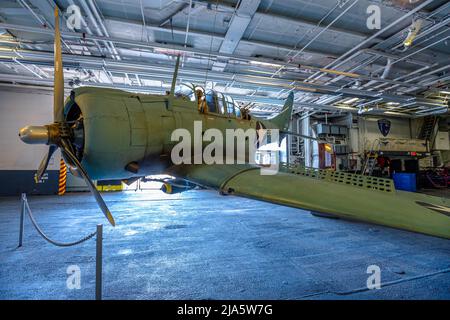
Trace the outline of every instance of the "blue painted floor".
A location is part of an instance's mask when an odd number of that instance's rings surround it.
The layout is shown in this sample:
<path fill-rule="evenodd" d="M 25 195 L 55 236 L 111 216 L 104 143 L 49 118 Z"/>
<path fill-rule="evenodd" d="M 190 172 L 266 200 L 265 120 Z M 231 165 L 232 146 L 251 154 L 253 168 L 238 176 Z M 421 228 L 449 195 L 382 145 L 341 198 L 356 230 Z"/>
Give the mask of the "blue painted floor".
<path fill-rule="evenodd" d="M 232 196 L 221 196 L 212 191 L 195 190 L 176 195 L 166 195 L 159 191 L 111 193 L 104 195 L 118 225 L 114 228 L 104 225 L 104 299 L 450 299 L 450 241 L 423 235 L 361 223 L 315 217 L 305 211 Z M 0 198 L 0 299 L 93 299 L 95 290 L 95 239 L 74 247 L 60 248 L 47 243 L 40 237 L 26 217 L 24 247 L 17 249 L 19 221 L 19 200 L 15 198 Z M 30 197 L 29 202 L 37 220 L 48 235 L 59 241 L 73 241 L 95 230 L 97 222 L 107 224 L 89 193 L 77 193 L 61 197 L 53 196 Z M 368 265 L 379 265 L 381 272 L 381 290 L 367 290 Z M 81 270 L 80 289 L 67 289 L 67 267 L 77 265 Z"/>

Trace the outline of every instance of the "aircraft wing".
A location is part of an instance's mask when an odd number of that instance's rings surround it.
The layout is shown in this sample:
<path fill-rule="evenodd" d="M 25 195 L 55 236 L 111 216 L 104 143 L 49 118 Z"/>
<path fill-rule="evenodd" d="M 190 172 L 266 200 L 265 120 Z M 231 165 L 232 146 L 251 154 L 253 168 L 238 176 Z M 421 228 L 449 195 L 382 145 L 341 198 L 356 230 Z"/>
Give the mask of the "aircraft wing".
<path fill-rule="evenodd" d="M 284 164 L 276 175 L 261 175 L 259 167 L 248 165 L 182 165 L 174 166 L 169 169 L 168 174 L 188 180 L 199 185 L 215 189 L 224 194 L 232 194 L 327 214 L 346 219 L 362 221 L 426 234 L 450 239 L 450 201 L 446 199 L 427 195 L 396 190 L 391 179 L 372 177 L 332 171 L 306 168 Z"/>

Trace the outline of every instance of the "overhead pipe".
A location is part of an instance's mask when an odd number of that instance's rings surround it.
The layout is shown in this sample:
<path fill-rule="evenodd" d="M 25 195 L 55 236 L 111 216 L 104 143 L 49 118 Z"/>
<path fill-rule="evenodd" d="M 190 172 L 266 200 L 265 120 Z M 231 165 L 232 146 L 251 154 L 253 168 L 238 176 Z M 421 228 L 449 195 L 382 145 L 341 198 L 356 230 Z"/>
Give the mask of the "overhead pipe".
<path fill-rule="evenodd" d="M 432 43 L 425 47 L 421 49 L 417 50 L 409 55 L 401 58 L 400 60 L 407 59 L 409 58 L 409 56 L 413 55 L 435 45 L 440 42 L 445 41 L 449 38 L 450 38 L 448 35 L 447 37 L 439 40 L 433 43 Z M 409 74 L 399 78 L 400 79 L 402 79 L 416 73 L 423 71 L 430 68 L 422 68 L 420 69 L 410 73 Z M 385 85 L 386 84 L 381 84 L 376 87 L 377 88 L 379 88 Z M 397 87 L 399 86 L 397 84 L 396 86 L 390 87 L 390 89 Z M 432 36 L 434 37 L 438 35 L 443 32 L 441 32 L 436 35 Z M 419 78 L 421 76 L 414 78 L 415 79 Z M 445 32 L 446 32 L 446 30 L 442 30 Z M 436 66 L 436 64 L 432 65 L 435 66 Z M 397 63 L 398 61 L 394 62 Z M 429 40 L 431 39 L 426 39 Z M 421 75 L 424 76 L 426 75 Z M 405 81 L 408 82 L 410 81 Z"/>
<path fill-rule="evenodd" d="M 330 27 L 344 15 L 349 10 L 360 0 L 356 0 L 352 3 L 342 12 L 325 27 L 315 36 L 304 46 L 303 46 L 301 50 L 297 51 L 291 58 L 290 56 L 290 60 L 294 59 L 304 51 L 310 45 L 324 32 Z M 271 77 L 273 77 L 279 73 L 286 66 L 283 66 L 277 70 Z"/>
<path fill-rule="evenodd" d="M 360 51 L 360 52 L 373 54 L 379 56 L 383 56 L 388 58 L 388 63 L 383 69 L 384 73 L 390 71 L 392 66 L 393 65 L 399 62 L 404 61 L 415 64 L 424 66 L 425 67 L 418 70 L 425 70 L 432 66 L 432 64 L 425 62 L 418 62 L 420 61 L 410 59 L 410 57 L 418 53 L 435 45 L 440 42 L 447 40 L 450 37 L 446 37 L 435 42 L 425 47 L 415 51 L 405 56 L 400 57 L 390 54 L 384 53 L 371 49 L 364 49 Z M 368 83 L 362 86 L 367 87 L 372 85 L 377 82 L 384 82 L 375 88 L 381 88 L 382 86 L 387 85 L 389 81 L 381 81 L 386 79 L 386 74 L 384 77 L 382 76 L 378 79 L 374 79 Z M 344 63 L 356 57 L 359 52 L 357 53 L 346 59 L 343 63 Z M 367 63 L 364 63 L 351 70 L 351 72 L 355 71 L 363 66 Z M 399 84 L 395 84 L 395 87 L 398 87 L 402 85 L 400 82 Z M 332 80 L 325 83 L 336 82 Z M 343 78 L 343 76 L 333 79 Z M 399 79 L 395 79 L 392 81 L 396 81 Z M 377 73 L 380 69 L 376 70 Z M 421 85 L 417 84 L 419 87 Z"/>
<path fill-rule="evenodd" d="M 20 66 L 24 68 L 40 79 L 43 79 L 43 77 L 39 74 L 24 64 L 19 61 L 15 58 L 13 58 L 13 61 L 20 65 Z"/>
<path fill-rule="evenodd" d="M 29 5 L 25 0 L 17 0 L 18 3 L 23 7 L 27 9 L 40 24 L 44 27 L 48 27 L 52 30 L 52 25 L 47 21 L 42 19 Z M 62 39 L 62 43 L 66 46 L 69 51 L 69 52 L 74 53 L 74 52 L 70 46 Z M 45 75 L 47 77 L 49 76 L 42 70 L 38 67 L 34 66 L 40 73 Z M 28 68 L 24 66 L 27 69 L 32 72 L 34 72 Z M 27 45 L 28 49 L 29 48 L 31 47 Z"/>
<path fill-rule="evenodd" d="M 316 22 L 311 21 L 303 19 L 300 17 L 295 17 L 295 18 L 279 14 L 272 12 L 268 12 L 265 10 L 258 9 L 255 13 L 255 18 L 268 18 L 286 21 L 289 24 L 302 24 L 309 27 L 319 27 L 321 30 L 325 26 L 318 26 Z M 354 30 L 346 29 L 336 26 L 332 26 L 327 29 L 334 32 L 343 33 L 356 37 L 363 38 L 367 36 L 367 34 Z M 219 1 L 218 9 L 223 11 L 227 10 L 229 13 L 233 13 L 236 8 L 232 5 L 222 1 Z M 194 0 L 193 2 L 198 5 L 206 6 L 210 4 L 215 6 L 217 2 L 216 0 L 202 1 Z M 337 1 L 337 3 L 334 7 L 342 7 L 350 0 L 345 0 L 341 1 Z M 328 11 L 323 19 L 327 18 L 333 11 Z"/>
<path fill-rule="evenodd" d="M 101 30 L 102 30 L 105 37 L 109 38 L 110 36 L 103 22 L 103 19 L 101 18 L 96 6 L 94 2 L 94 0 L 87 0 L 87 2 L 91 9 L 100 26 Z M 109 46 L 110 45 L 112 50 L 116 56 L 117 60 L 121 60 L 121 58 L 113 43 L 111 42 L 109 42 Z"/>
<path fill-rule="evenodd" d="M 235 76 L 235 81 L 252 85 L 256 85 L 270 87 L 277 91 L 282 87 L 303 91 L 305 90 L 319 94 L 332 94 L 338 95 L 340 94 L 351 97 L 368 98 L 377 98 L 382 97 L 388 101 L 401 102 L 406 102 L 410 99 L 416 99 L 415 97 L 407 96 L 398 96 L 390 94 L 382 94 L 378 92 L 358 90 L 333 86 L 328 86 L 313 84 L 306 84 L 284 79 L 274 79 L 266 77 L 237 74 L 232 74 L 223 72 L 211 72 L 211 81 L 220 80 L 229 81 L 233 75 Z M 106 65 L 111 70 L 118 72 L 124 72 L 144 74 L 148 74 L 149 65 L 132 62 L 125 63 L 121 61 L 100 59 L 92 57 L 64 55 L 64 60 L 67 66 L 89 68 L 93 68 L 98 70 Z M 40 63 L 44 65 L 50 65 L 52 61 L 52 54 L 44 52 L 39 53 L 33 52 L 22 52 L 24 59 L 22 62 L 27 62 L 25 59 L 30 59 L 28 63 Z M 159 73 L 173 74 L 172 66 L 164 66 L 152 65 L 152 71 L 156 73 L 152 77 L 160 77 Z M 194 79 L 196 74 L 198 74 L 198 70 L 186 67 L 183 71 L 186 77 L 191 77 Z M 436 101 L 432 99 L 417 98 L 418 101 L 429 101 L 436 104 Z M 9 55 L 13 57 L 12 53 L 5 52 L 4 56 Z M 44 59 L 48 61 L 36 61 L 36 59 Z"/>
<path fill-rule="evenodd" d="M 422 19 L 418 19 L 414 21 L 413 22 L 411 26 L 410 26 L 408 34 L 406 38 L 403 42 L 404 50 L 406 50 L 411 46 L 413 42 L 416 38 L 422 26 L 423 22 L 423 20 Z"/>
<path fill-rule="evenodd" d="M 389 74 L 391 70 L 392 66 L 392 59 L 388 58 L 387 61 L 387 63 L 384 70 L 382 76 L 381 74 L 381 79 L 386 79 L 386 78 Z"/>
<path fill-rule="evenodd" d="M 35 85 L 37 89 L 44 89 L 47 87 L 50 92 L 52 85 L 51 80 L 31 78 L 22 76 L 16 79 L 13 75 L 5 74 L 0 76 L 0 80 L 14 82 L 13 86 L 18 83 Z M 160 87 L 153 87 L 149 86 L 137 87 L 119 84 L 110 85 L 102 83 L 100 84 L 95 84 L 94 87 L 105 88 L 117 88 L 127 90 L 132 92 L 156 94 L 160 94 L 164 92 L 166 88 Z M 240 101 L 248 101 L 257 102 L 261 104 L 278 105 L 277 111 L 281 110 L 281 106 L 284 104 L 284 100 L 268 99 L 264 97 L 253 97 L 251 98 L 245 95 L 231 94 L 230 96 L 234 99 Z M 308 110 L 335 112 L 337 111 L 342 112 L 343 110 L 335 106 L 321 105 L 306 103 L 294 104 L 295 109 L 303 108 L 310 109 Z M 431 109 L 437 113 L 441 113 L 448 109 L 445 105 Z M 414 114 L 406 113 L 399 113 L 398 116 L 410 117 L 414 117 Z M 390 110 L 375 110 L 379 113 L 384 111 L 388 111 Z M 268 108 L 261 106 L 262 112 Z M 259 110 L 258 108 L 253 111 Z"/>
<path fill-rule="evenodd" d="M 255 45 L 263 47 L 285 51 L 289 52 L 293 50 L 292 47 L 287 46 L 269 42 L 254 40 L 241 39 L 240 43 L 247 45 Z M 147 24 L 146 29 L 159 32 L 180 34 L 181 35 L 185 35 L 186 31 L 184 28 L 175 28 L 177 27 L 168 28 L 152 25 Z M 190 29 L 189 33 L 194 36 L 203 37 L 213 38 L 219 40 L 224 40 L 225 35 L 221 34 L 203 31 L 194 30 Z M 324 52 L 317 51 L 313 50 L 304 50 L 305 53 L 309 53 L 326 57 L 335 57 L 334 55 Z M 122 22 L 131 25 L 137 25 L 133 22 L 125 21 L 119 19 L 107 18 L 106 21 L 111 22 Z"/>
<path fill-rule="evenodd" d="M 344 62 L 350 61 L 355 58 L 359 55 L 364 54 L 370 54 L 374 56 L 370 58 L 363 62 L 359 63 L 347 72 L 354 72 L 370 64 L 372 64 L 381 57 L 385 57 L 394 61 L 401 58 L 401 57 L 388 53 L 373 49 L 369 48 L 364 48 L 366 49 L 362 49 L 350 57 L 347 58 Z M 421 61 L 412 59 L 408 57 L 405 61 L 412 64 L 428 67 L 431 66 L 431 63 Z M 371 85 L 377 82 L 382 82 L 387 85 L 389 83 L 382 80 L 381 76 L 379 79 L 374 79 L 367 84 L 362 87 L 366 87 L 370 84 Z M 325 84 L 333 83 L 344 78 L 346 76 L 342 75 L 325 82 Z M 375 74 L 381 70 L 386 70 L 386 66 L 379 69 L 374 72 Z"/>
<path fill-rule="evenodd" d="M 386 78 L 390 72 L 392 67 L 392 59 L 388 57 L 386 65 L 384 69 L 383 73 L 380 77 L 380 79 L 386 79 Z M 374 79 L 365 84 L 363 87 L 369 87 L 374 84 L 378 82 L 376 81 L 378 80 Z"/>
<path fill-rule="evenodd" d="M 188 17 L 186 28 L 185 38 L 184 45 L 186 48 L 188 39 L 190 23 L 191 14 L 192 4 L 192 0 L 189 0 L 189 4 Z"/>
<path fill-rule="evenodd" d="M 86 22 L 83 16 L 80 16 L 80 20 L 82 27 L 83 25 L 84 30 L 86 30 L 87 34 L 92 35 L 94 34 Z M 103 55 L 103 51 L 98 41 L 94 39 L 93 41 L 99 52 L 99 53 Z M 75 5 L 74 1 L 72 0 L 68 0 L 70 6 L 71 5 Z"/>
<path fill-rule="evenodd" d="M 396 78 L 393 80 L 397 81 L 400 81 L 415 74 L 425 71 L 429 69 L 438 65 L 436 62 L 435 64 L 429 67 L 427 66 L 416 70 L 412 72 Z M 385 83 L 380 83 L 382 84 L 378 84 L 378 85 L 371 88 L 372 90 L 381 88 L 382 87 L 386 85 Z"/>
<path fill-rule="evenodd" d="M 72 32 L 61 33 L 65 37 L 69 37 L 86 40 L 87 39 L 95 39 L 106 42 L 108 40 L 119 43 L 147 48 L 166 48 L 172 50 L 178 50 L 196 54 L 208 56 L 210 55 L 218 57 L 226 57 L 230 59 L 239 60 L 250 62 L 257 61 L 261 61 L 261 63 L 265 63 L 265 60 L 252 57 L 244 56 L 233 55 L 217 52 L 214 53 L 204 52 L 201 50 L 190 48 L 185 48 L 180 46 L 166 45 L 158 43 L 154 43 L 144 42 L 122 39 L 112 38 L 108 38 L 101 36 L 90 36 L 82 37 L 80 34 Z M 0 27 L 3 27 L 8 29 L 45 34 L 50 34 L 49 30 L 34 27 L 22 26 L 0 23 Z M 336 73 L 332 70 L 326 70 L 323 72 Z M 298 67 L 297 65 L 293 65 L 293 67 Z M 391 84 L 393 83 L 389 81 Z"/>
<path fill-rule="evenodd" d="M 87 2 L 83 0 L 79 1 L 79 2 L 82 6 L 85 12 L 93 26 L 96 31 L 97 35 L 104 37 L 99 25 L 96 20 Z M 105 40 L 104 39 L 104 44 L 107 49 L 112 57 L 116 59 L 115 54 L 110 45 L 109 41 Z"/>
<path fill-rule="evenodd" d="M 422 31 L 422 32 L 415 37 L 415 40 L 416 42 L 422 38 L 435 31 L 442 27 L 443 27 L 447 28 L 447 24 L 450 23 L 450 17 L 443 20 L 438 23 L 431 26 L 427 29 Z M 402 47 L 403 43 L 399 43 L 399 44 L 392 48 L 393 50 L 398 49 L 399 49 Z M 429 39 L 426 39 L 423 41 L 427 41 Z M 446 4 L 449 6 L 450 8 L 450 5 Z"/>
<path fill-rule="evenodd" d="M 428 87 L 433 85 L 434 84 L 439 82 L 444 83 L 449 80 L 450 80 L 450 76 L 445 76 L 447 77 L 443 77 L 427 80 L 425 80 L 421 81 L 421 84 L 426 86 Z M 403 91 L 406 93 L 407 93 L 417 90 L 421 88 L 415 88 L 417 89 L 411 88 L 413 89 L 407 89 Z"/>
<path fill-rule="evenodd" d="M 384 52 L 380 50 L 369 48 L 359 50 L 363 53 L 371 54 L 380 57 L 382 57 L 390 59 L 393 61 L 403 58 L 402 56 L 398 56 L 390 53 Z M 432 64 L 431 63 L 423 61 L 412 59 L 408 57 L 401 60 L 406 62 L 420 66 L 429 66 Z"/>
<path fill-rule="evenodd" d="M 332 67 L 336 68 L 344 64 L 341 62 L 336 65 L 337 62 L 341 60 L 350 55 L 367 44 L 371 41 L 378 37 L 407 18 L 411 16 L 417 12 L 433 2 L 435 0 L 427 0 L 420 4 L 408 12 L 404 15 L 394 21 L 384 28 L 380 30 L 357 45 L 342 55 L 332 62 L 328 64 L 325 68 L 332 68 Z M 319 71 L 307 78 L 313 81 L 317 80 L 323 76 Z"/>
<path fill-rule="evenodd" d="M 17 0 L 18 3 L 23 7 L 27 9 L 44 28 L 48 27 L 48 28 L 52 29 L 52 27 L 50 23 L 48 23 L 44 18 L 44 20 L 37 15 L 35 11 L 31 8 L 25 0 Z M 66 46 L 71 53 L 73 53 L 72 49 L 68 46 L 66 42 L 62 39 L 62 43 Z M 53 35 L 53 30 L 52 33 Z"/>
<path fill-rule="evenodd" d="M 17 0 L 22 6 L 29 10 L 32 15 L 44 26 L 46 26 L 50 28 L 51 29 L 53 29 L 51 23 L 50 23 L 44 19 L 44 20 L 41 19 L 28 4 L 25 0 Z M 74 53 L 74 52 L 70 46 L 62 38 L 62 43 L 68 48 L 69 52 Z M 41 73 L 45 74 L 45 72 L 44 72 L 38 68 L 38 69 Z M 68 1 L 72 4 L 73 4 L 73 1 L 71 0 Z M 98 46 L 98 48 L 100 53 L 102 52 Z M 85 70 L 82 70 L 86 73 L 89 73 Z M 86 48 L 88 51 L 87 47 L 83 47 Z M 56 4 L 53 5 L 56 6 Z"/>
<path fill-rule="evenodd" d="M 69 0 L 71 1 L 73 0 Z M 164 28 L 164 30 L 165 30 L 165 29 Z M 167 30 L 166 29 L 166 31 L 167 31 Z M 336 78 L 335 77 L 335 79 L 336 79 Z"/>
<path fill-rule="evenodd" d="M 167 88 L 158 86 L 145 86 L 139 87 L 116 83 L 115 84 L 99 83 L 91 86 L 91 87 L 106 88 L 113 88 L 126 90 L 134 92 L 148 93 L 155 94 L 164 94 Z M 8 74 L 0 74 L 0 80 L 5 81 L 11 81 L 17 83 L 27 83 L 35 85 L 45 86 L 50 87 L 53 85 L 51 80 L 33 78 L 24 76 L 16 77 L 12 75 Z M 285 101 L 277 99 L 273 99 L 262 96 L 253 97 L 251 98 L 246 95 L 234 94 L 226 94 L 236 100 L 243 101 L 250 101 L 259 103 L 264 104 L 276 105 L 282 107 Z M 69 87 L 67 80 L 66 86 Z M 281 110 L 281 108 L 277 108 L 277 110 Z"/>
<path fill-rule="evenodd" d="M 238 76 L 240 77 L 239 81 L 245 81 L 249 83 L 254 83 L 256 82 L 251 80 L 255 79 L 264 79 L 264 77 Z M 339 88 L 334 88 L 334 89 L 331 87 L 327 88 L 323 86 L 315 86 L 317 87 L 312 87 L 310 90 L 314 88 L 319 88 L 319 90 L 325 90 L 328 92 L 332 91 L 334 93 L 344 90 Z M 343 91 L 348 95 L 352 95 L 361 96 L 362 93 L 359 91 L 352 90 L 347 89 Z M 95 59 L 93 60 L 97 59 L 93 57 L 76 57 L 75 60 L 78 64 L 79 59 L 84 59 L 88 65 L 89 67 L 90 63 L 90 60 Z M 277 82 L 275 83 L 265 83 L 265 85 L 270 86 L 283 86 L 283 84 L 278 82 L 271 78 L 271 80 Z M 298 85 L 305 86 L 305 84 L 294 82 L 293 85 Z M 395 99 L 396 96 L 391 96 L 390 99 Z M 296 88 L 296 90 L 303 90 L 300 88 Z M 286 83 L 291 87 L 290 83 Z M 113 62 L 109 62 L 110 65 Z M 321 91 L 317 91 L 318 94 Z M 255 83 L 259 83 L 261 82 L 257 82 Z M 377 95 L 379 94 L 374 93 Z"/>
<path fill-rule="evenodd" d="M 159 47 L 185 51 L 190 53 L 210 55 L 210 53 L 206 53 L 201 50 L 190 48 L 186 48 L 170 45 L 170 46 L 161 44 L 142 42 L 123 39 L 109 39 L 105 37 L 100 36 L 91 36 L 83 39 L 98 39 L 104 41 L 112 40 L 113 42 L 126 44 L 128 45 L 149 48 Z M 212 53 L 211 55 L 218 57 L 226 57 L 230 59 L 246 61 L 260 61 L 264 64 L 266 60 L 251 57 L 225 54 L 218 52 L 216 53 Z M 5 24 L 0 24 L 0 26 L 7 28 L 12 29 L 30 32 L 43 33 L 48 33 L 47 30 L 43 30 L 39 28 L 30 27 Z M 78 33 L 64 33 L 63 35 L 66 37 L 81 37 Z M 333 70 L 325 70 L 325 72 L 333 73 Z M 292 67 L 299 67 L 296 65 L 292 65 Z"/>
<path fill-rule="evenodd" d="M 257 97 L 250 97 L 246 96 L 244 97 L 240 97 L 240 100 L 255 101 L 256 101 L 260 103 L 279 104 L 283 104 L 283 100 L 265 99 Z M 320 108 L 326 110 L 335 110 L 340 109 L 333 106 L 322 105 L 307 103 L 302 103 L 297 105 L 306 106 L 314 106 L 315 109 Z M 4 77 L 0 77 L 5 79 L 5 77 L 7 77 L 6 79 L 14 79 L 15 82 L 19 82 L 25 77 L 20 77 L 9 75 L 5 75 Z M 116 84 L 118 88 L 122 88 L 127 90 L 131 90 L 142 91 L 139 87 L 124 87 L 119 84 Z M 107 87 L 111 87 L 111 84 L 96 84 L 93 86 Z M 170 76 L 170 74 L 167 74 L 166 78 L 168 79 Z M 234 96 L 240 96 L 238 95 L 231 95 Z M 279 103 L 277 102 L 280 101 Z"/>
<path fill-rule="evenodd" d="M 29 10 L 32 15 L 44 26 L 51 28 L 49 29 L 53 29 L 51 23 L 49 23 L 44 17 L 44 20 L 40 18 L 28 4 L 25 0 L 17 0 L 22 6 Z M 62 38 L 62 43 L 66 46 L 69 51 L 69 52 L 74 53 L 74 52 L 70 46 Z M 45 72 L 40 69 L 36 66 L 37 69 L 42 73 L 48 77 Z M 82 46 L 83 49 L 89 50 L 86 46 Z M 88 75 L 88 71 L 84 70 L 82 71 Z M 100 53 L 102 52 L 98 46 L 98 49 Z M 73 4 L 72 0 L 68 1 L 72 3 Z M 56 3 L 52 5 L 56 6 Z"/>
<path fill-rule="evenodd" d="M 148 49 L 154 49 L 178 51 L 200 56 L 232 59 L 242 61 L 254 61 L 264 63 L 273 63 L 273 61 L 268 59 L 245 56 L 216 52 L 211 52 L 194 48 L 175 45 L 171 44 L 169 45 L 161 43 L 151 42 L 144 42 L 121 38 L 107 38 L 102 36 L 90 35 L 86 35 L 84 36 L 75 32 L 61 32 L 61 35 L 66 38 L 71 38 L 87 40 L 96 40 L 104 42 L 107 41 L 111 41 L 117 44 Z M 53 31 L 43 28 L 32 27 L 28 26 L 4 23 L 0 23 L 0 28 L 19 31 L 35 33 L 49 35 L 53 35 Z M 248 44 L 266 46 L 273 48 L 276 46 L 257 42 L 246 42 Z M 285 47 L 281 46 L 277 48 L 283 50 L 291 50 Z M 297 64 L 292 64 L 292 67 L 297 67 Z M 223 39 L 217 36 L 213 36 L 216 38 Z M 244 40 L 240 41 L 244 43 Z"/>
<path fill-rule="evenodd" d="M 429 67 L 432 65 L 430 63 L 412 59 L 409 57 L 421 51 L 416 51 L 411 54 L 407 56 L 399 57 L 395 55 L 370 48 L 366 48 L 361 50 L 362 53 L 372 54 L 378 57 L 381 56 L 388 58 L 391 58 L 391 60 L 396 61 L 393 64 L 400 61 L 404 61 L 412 64 L 416 64 L 420 66 Z M 424 31 L 416 37 L 416 40 L 422 37 L 423 33 L 428 33 L 429 30 L 436 30 L 441 27 L 444 26 L 443 22 L 448 23 L 450 20 L 450 18 L 448 18 L 436 25 Z M 367 61 L 350 70 L 350 72 L 354 72 L 368 64 L 370 60 Z M 343 76 L 340 76 L 325 83 L 334 82 L 343 78 Z M 432 36 L 435 37 L 447 30 L 443 30 L 443 31 Z M 347 58 L 344 62 L 350 61 L 352 57 Z M 398 48 L 401 44 L 396 46 L 391 50 Z M 382 86 L 388 84 L 386 83 L 378 86 L 378 88 Z M 421 43 L 415 45 L 416 48 Z M 424 41 L 430 40 L 432 38 L 429 38 Z M 374 72 L 380 71 L 381 69 L 379 69 Z M 370 82 L 371 86 L 374 82 Z M 367 87 L 368 83 L 363 87 Z M 425 71 L 427 68 L 424 68 Z M 382 70 L 386 69 L 384 68 Z"/>
<path fill-rule="evenodd" d="M 407 80 L 402 81 L 405 83 L 408 83 L 413 81 L 418 80 L 422 78 L 445 70 L 450 68 L 450 64 L 449 64 L 447 65 L 446 65 L 437 69 L 432 70 L 428 72 L 412 78 Z M 387 90 L 392 90 L 402 85 L 395 85 L 384 89 Z M 413 73 L 406 75 L 405 75 L 396 79 L 397 81 L 399 78 L 403 78 L 399 80 L 401 80 L 414 74 Z"/>

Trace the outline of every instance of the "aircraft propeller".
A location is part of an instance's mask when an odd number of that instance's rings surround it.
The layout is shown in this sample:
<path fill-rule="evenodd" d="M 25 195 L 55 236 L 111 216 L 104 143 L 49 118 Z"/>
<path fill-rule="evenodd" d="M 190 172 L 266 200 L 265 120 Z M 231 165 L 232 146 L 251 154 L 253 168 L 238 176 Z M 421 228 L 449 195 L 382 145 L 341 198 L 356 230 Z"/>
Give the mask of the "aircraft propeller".
<path fill-rule="evenodd" d="M 54 99 L 53 103 L 54 119 L 54 123 L 43 126 L 27 126 L 19 130 L 19 136 L 22 141 L 28 144 L 47 144 L 49 148 L 47 153 L 42 160 L 39 166 L 35 180 L 39 181 L 48 167 L 49 161 L 54 152 L 59 148 L 65 161 L 69 166 L 72 172 L 75 172 L 85 180 L 89 189 L 95 197 L 97 203 L 112 226 L 116 225 L 113 217 L 106 204 L 92 181 L 76 156 L 71 141 L 71 129 L 64 116 L 64 81 L 62 60 L 61 43 L 58 8 L 55 6 L 55 28 L 54 51 Z"/>

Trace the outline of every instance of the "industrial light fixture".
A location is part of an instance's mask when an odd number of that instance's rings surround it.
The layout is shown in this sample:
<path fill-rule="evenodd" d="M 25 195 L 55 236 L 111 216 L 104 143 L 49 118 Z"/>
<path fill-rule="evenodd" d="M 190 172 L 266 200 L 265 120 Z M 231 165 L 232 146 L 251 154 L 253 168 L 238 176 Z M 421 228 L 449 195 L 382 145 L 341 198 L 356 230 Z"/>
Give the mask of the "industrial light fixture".
<path fill-rule="evenodd" d="M 358 110 L 358 114 L 361 114 L 372 111 L 375 109 L 372 107 L 368 108 L 361 108 Z"/>
<path fill-rule="evenodd" d="M 359 100 L 359 98 L 355 98 L 357 97 L 353 98 L 352 98 L 343 102 L 343 103 L 348 104 L 354 103 L 355 102 Z"/>
<path fill-rule="evenodd" d="M 418 19 L 414 21 L 413 22 L 409 29 L 409 32 L 406 39 L 404 40 L 403 44 L 405 48 L 407 48 L 411 46 L 419 31 L 422 25 L 423 21 L 422 19 Z"/>
<path fill-rule="evenodd" d="M 393 106 L 394 105 L 398 105 L 401 103 L 395 102 L 388 102 L 387 105 Z"/>
<path fill-rule="evenodd" d="M 340 106 L 336 106 L 337 108 L 342 109 L 351 110 L 355 110 L 355 108 L 348 106 L 338 105 Z"/>
<path fill-rule="evenodd" d="M 404 115 L 402 113 L 391 111 L 385 111 L 384 114 L 397 115 Z"/>
<path fill-rule="evenodd" d="M 251 62 L 250 60 L 250 64 L 259 66 L 272 67 L 281 67 L 281 65 L 279 64 L 270 63 L 266 62 L 256 61 L 252 60 Z"/>
<path fill-rule="evenodd" d="M 440 91 L 440 93 L 448 95 L 450 95 L 450 91 Z"/>

